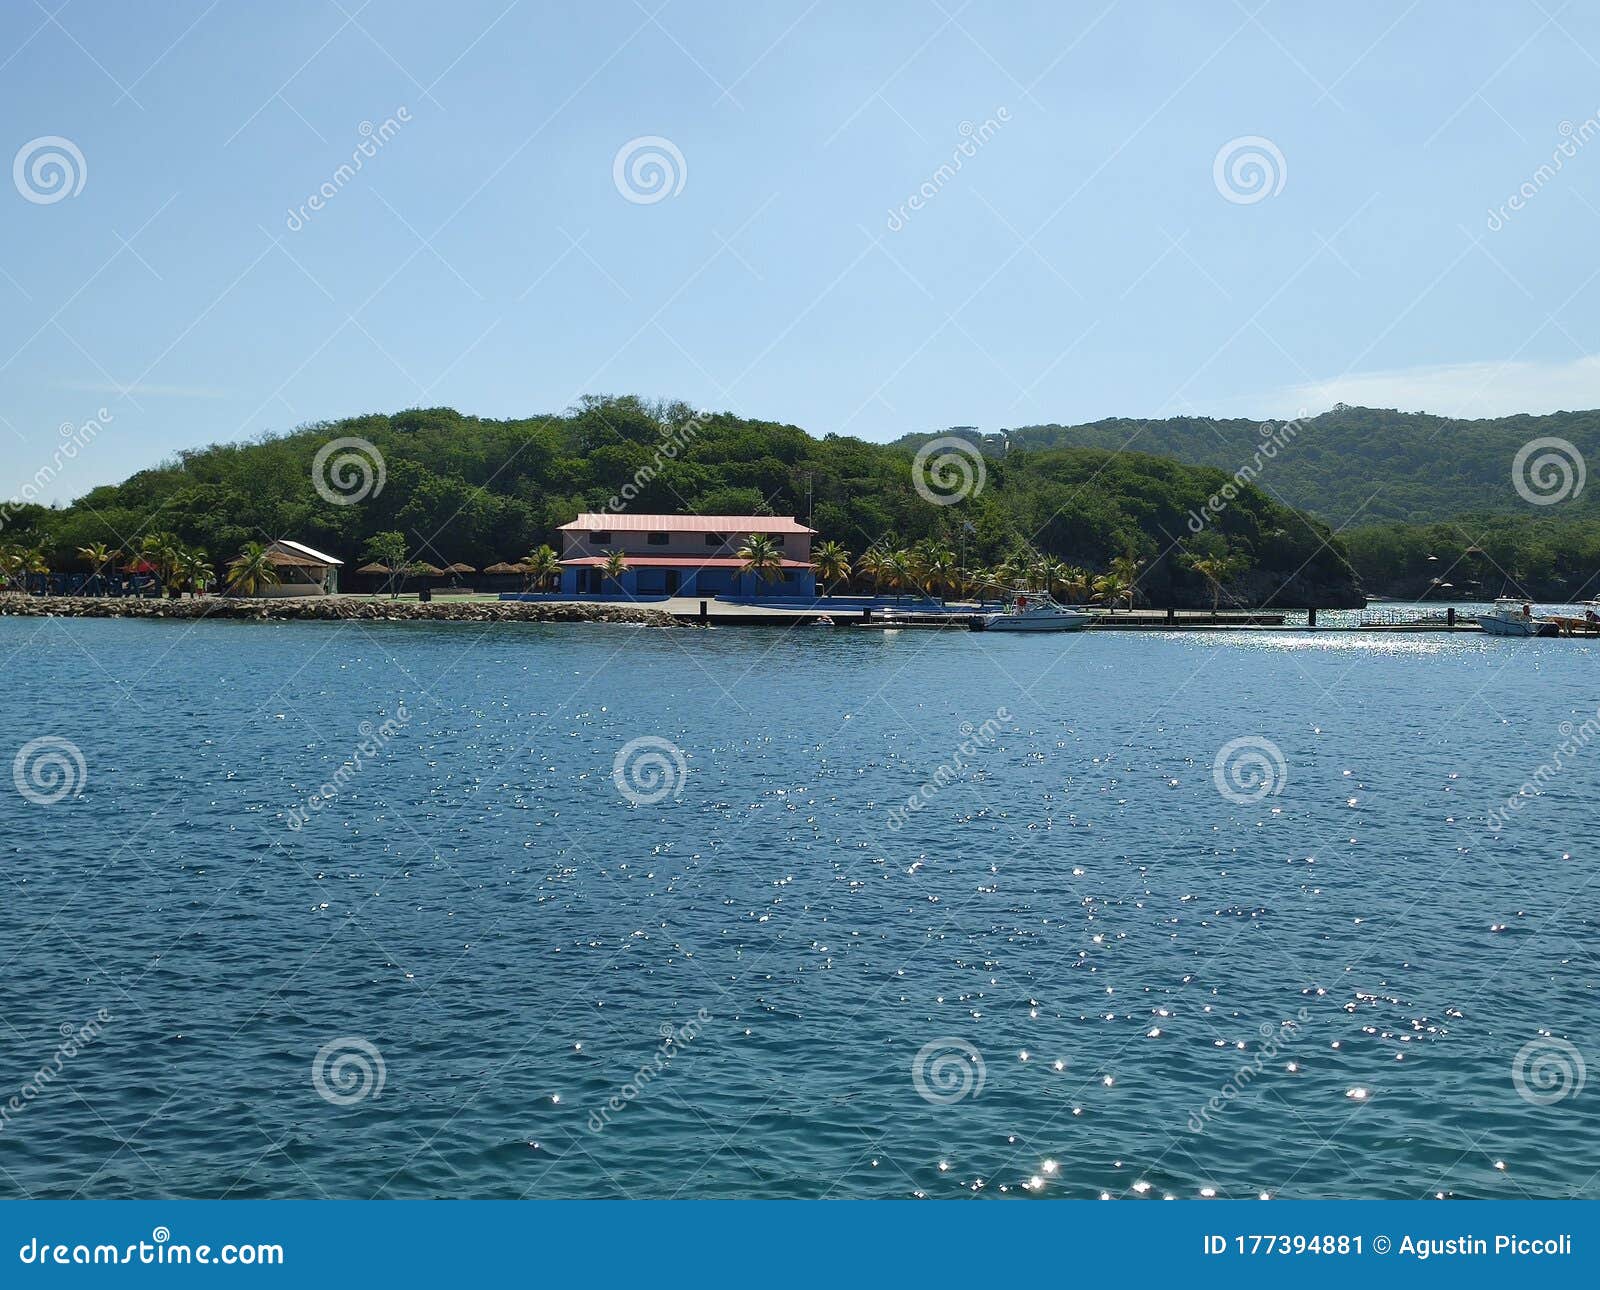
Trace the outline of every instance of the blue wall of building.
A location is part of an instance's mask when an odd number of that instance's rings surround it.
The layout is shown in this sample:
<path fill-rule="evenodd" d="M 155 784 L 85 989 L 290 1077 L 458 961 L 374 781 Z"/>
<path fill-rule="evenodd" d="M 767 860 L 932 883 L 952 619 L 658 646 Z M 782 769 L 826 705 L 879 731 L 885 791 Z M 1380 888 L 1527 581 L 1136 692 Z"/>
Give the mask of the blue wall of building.
<path fill-rule="evenodd" d="M 669 595 L 704 598 L 726 595 L 763 599 L 774 597 L 811 598 L 815 596 L 815 575 L 810 569 L 784 569 L 780 578 L 759 579 L 753 574 L 726 568 L 670 569 L 655 567 L 629 568 L 616 582 L 595 568 L 567 566 L 562 571 L 561 592 L 569 596 L 594 596 L 602 598 L 659 597 Z M 676 590 L 669 577 L 677 574 Z"/>

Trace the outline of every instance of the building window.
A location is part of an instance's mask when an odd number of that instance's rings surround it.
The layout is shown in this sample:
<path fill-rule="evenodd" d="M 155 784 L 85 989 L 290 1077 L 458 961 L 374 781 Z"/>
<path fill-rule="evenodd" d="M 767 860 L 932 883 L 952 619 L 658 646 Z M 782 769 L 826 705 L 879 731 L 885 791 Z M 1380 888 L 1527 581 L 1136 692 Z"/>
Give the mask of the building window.
<path fill-rule="evenodd" d="M 589 540 L 593 543 L 608 543 L 612 540 L 610 531 L 592 531 L 589 535 Z"/>
<path fill-rule="evenodd" d="M 647 540 L 648 545 L 657 546 L 664 546 L 669 544 L 669 535 L 666 533 L 648 533 Z"/>
<path fill-rule="evenodd" d="M 769 535 L 776 546 L 781 549 L 784 548 L 786 540 L 783 535 L 773 534 L 775 535 Z"/>
<path fill-rule="evenodd" d="M 720 547 L 726 545 L 726 535 L 715 533 L 707 533 L 705 536 L 705 544 L 709 547 Z"/>

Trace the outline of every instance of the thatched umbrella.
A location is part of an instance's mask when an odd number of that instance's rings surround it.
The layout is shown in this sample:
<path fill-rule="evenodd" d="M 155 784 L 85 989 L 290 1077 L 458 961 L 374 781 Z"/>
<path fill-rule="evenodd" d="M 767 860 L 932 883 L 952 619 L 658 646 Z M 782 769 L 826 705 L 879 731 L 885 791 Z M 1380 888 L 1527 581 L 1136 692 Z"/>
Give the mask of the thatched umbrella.
<path fill-rule="evenodd" d="M 450 574 L 475 574 L 477 571 L 474 567 L 464 563 L 458 562 L 450 565 L 445 568 L 444 572 Z"/>
<path fill-rule="evenodd" d="M 514 576 L 526 574 L 527 570 L 525 565 L 517 563 L 498 562 L 487 567 L 482 571 L 485 575 L 494 576 Z"/>
<path fill-rule="evenodd" d="M 434 577 L 444 576 L 445 571 L 436 566 L 426 562 L 419 562 L 409 566 L 407 572 L 415 576 Z"/>
<path fill-rule="evenodd" d="M 388 576 L 394 572 L 391 568 L 379 562 L 372 562 L 355 570 L 356 575 L 371 576 Z"/>

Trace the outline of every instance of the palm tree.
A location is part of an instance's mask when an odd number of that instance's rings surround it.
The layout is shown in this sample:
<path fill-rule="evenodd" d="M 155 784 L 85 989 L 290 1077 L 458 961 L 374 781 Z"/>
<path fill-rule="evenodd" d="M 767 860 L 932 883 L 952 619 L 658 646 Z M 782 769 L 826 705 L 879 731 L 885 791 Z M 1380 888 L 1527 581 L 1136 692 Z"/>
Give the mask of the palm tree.
<path fill-rule="evenodd" d="M 869 577 L 872 582 L 873 595 L 877 595 L 881 589 L 881 585 L 887 573 L 887 553 L 875 543 L 866 550 L 857 562 L 857 571 Z"/>
<path fill-rule="evenodd" d="M 933 541 L 920 543 L 915 553 L 918 580 L 925 592 L 933 595 L 935 591 L 947 592 L 952 588 L 958 573 L 956 552 Z"/>
<path fill-rule="evenodd" d="M 781 574 L 783 563 L 783 551 L 770 535 L 759 533 L 749 535 L 735 555 L 742 563 L 742 572 L 755 575 L 758 592 L 762 584 L 777 579 Z"/>
<path fill-rule="evenodd" d="M 0 589 L 9 588 L 15 582 L 20 582 L 22 567 L 22 553 L 20 548 L 13 544 L 2 544 L 0 548 Z"/>
<path fill-rule="evenodd" d="M 176 579 L 182 547 L 178 538 L 172 533 L 157 532 L 146 535 L 141 543 L 139 553 L 142 559 L 153 568 L 169 595 L 176 596 L 179 590 L 172 585 Z"/>
<path fill-rule="evenodd" d="M 1212 616 L 1216 616 L 1224 584 L 1238 572 L 1238 564 L 1235 558 L 1227 555 L 1216 555 L 1207 557 L 1187 557 L 1188 566 L 1206 581 L 1212 596 Z"/>
<path fill-rule="evenodd" d="M 1118 601 L 1126 600 L 1131 608 L 1134 591 L 1133 585 L 1118 573 L 1111 572 L 1094 578 L 1092 585 L 1095 596 L 1110 607 L 1114 613 Z"/>
<path fill-rule="evenodd" d="M 915 561 L 911 553 L 903 549 L 890 552 L 885 558 L 883 564 L 883 575 L 887 583 L 898 592 L 902 592 L 908 587 L 915 587 L 917 583 L 917 571 Z"/>
<path fill-rule="evenodd" d="M 40 575 L 45 578 L 42 593 L 48 595 L 49 591 L 48 576 L 50 572 L 50 566 L 47 554 L 42 546 L 34 546 L 21 549 L 19 554 L 20 570 L 24 579 L 24 589 L 27 589 L 26 579 L 28 575 Z"/>
<path fill-rule="evenodd" d="M 1121 556 L 1113 558 L 1110 564 L 1110 572 L 1127 584 L 1127 599 L 1131 610 L 1138 593 L 1139 570 L 1144 562 L 1135 557 L 1131 551 Z"/>
<path fill-rule="evenodd" d="M 522 560 L 531 589 L 547 590 L 551 580 L 561 575 L 563 567 L 556 551 L 546 543 L 538 547 L 526 556 Z"/>
<path fill-rule="evenodd" d="M 1065 566 L 1061 578 L 1063 592 L 1069 603 L 1083 603 L 1087 601 L 1092 591 L 1091 579 L 1086 570 L 1076 566 Z"/>
<path fill-rule="evenodd" d="M 256 596 L 263 588 L 278 584 L 279 576 L 265 546 L 257 541 L 246 544 L 240 555 L 230 565 L 226 583 L 229 593 L 241 596 Z"/>
<path fill-rule="evenodd" d="M 610 579 L 618 594 L 621 594 L 621 578 L 629 569 L 626 555 L 620 550 L 611 550 L 606 553 L 603 569 L 606 577 Z"/>
<path fill-rule="evenodd" d="M 851 554 L 837 541 L 827 540 L 818 544 L 812 554 L 812 568 L 824 584 L 825 594 L 831 595 L 835 586 L 840 582 L 848 579 L 851 574 Z"/>
<path fill-rule="evenodd" d="M 179 554 L 177 569 L 178 580 L 195 596 L 205 594 L 215 582 L 215 576 L 212 564 L 204 551 L 196 548 L 182 550 Z"/>
<path fill-rule="evenodd" d="M 103 593 L 105 586 L 105 571 L 121 553 L 102 541 L 78 547 L 77 554 L 91 567 L 91 576 L 90 583 Z"/>
<path fill-rule="evenodd" d="M 1035 567 L 1034 574 L 1045 591 L 1054 596 L 1057 588 L 1063 585 L 1069 568 L 1064 563 L 1050 556 L 1042 556 Z"/>

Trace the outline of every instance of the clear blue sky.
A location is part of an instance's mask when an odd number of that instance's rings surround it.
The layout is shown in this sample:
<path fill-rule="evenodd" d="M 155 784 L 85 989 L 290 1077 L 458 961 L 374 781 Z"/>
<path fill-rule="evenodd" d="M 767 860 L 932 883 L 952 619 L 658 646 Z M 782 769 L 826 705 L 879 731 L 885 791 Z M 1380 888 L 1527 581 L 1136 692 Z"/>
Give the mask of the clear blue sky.
<path fill-rule="evenodd" d="M 1594 238 L 1600 226 L 1600 113 L 1600 15 L 1574 3 L 1132 4 L 900 2 L 602 3 L 171 0 L 140 6 L 113 0 L 13 0 L 0 9 L 0 162 L 46 135 L 69 139 L 84 158 L 81 192 L 40 202 L 0 176 L 0 495 L 11 497 L 56 448 L 59 427 L 108 411 L 111 423 L 46 491 L 64 499 L 188 447 L 357 413 L 442 404 L 493 417 L 561 410 L 584 393 L 640 393 L 881 440 L 914 430 L 1173 414 L 1282 415 L 1344 401 L 1473 414 L 1600 405 Z M 644 135 L 667 138 L 683 157 L 682 188 L 655 202 L 626 201 L 613 179 L 618 149 Z M 1213 173 L 1219 149 L 1247 135 L 1266 138 L 1283 158 L 1261 201 L 1227 200 Z M 410 118 L 296 231 L 289 216 L 351 159 L 363 134 L 404 109 Z M 966 124 L 984 138 L 943 178 Z M 1490 216 L 1526 183 L 1534 194 L 1492 228 Z M 1565 137 L 1574 155 L 1536 180 Z M 927 183 L 922 209 L 890 217 Z"/>

